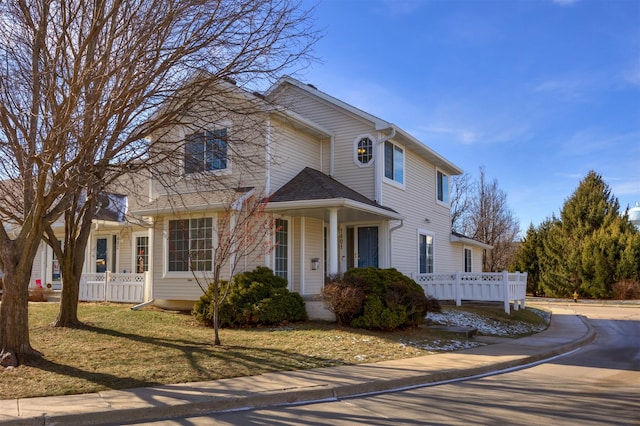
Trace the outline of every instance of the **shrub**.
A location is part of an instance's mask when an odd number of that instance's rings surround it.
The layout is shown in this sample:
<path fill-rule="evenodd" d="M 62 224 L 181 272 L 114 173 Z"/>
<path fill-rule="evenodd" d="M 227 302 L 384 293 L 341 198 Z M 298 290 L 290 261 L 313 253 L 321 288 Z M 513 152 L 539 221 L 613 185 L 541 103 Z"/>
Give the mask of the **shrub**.
<path fill-rule="evenodd" d="M 214 304 L 214 285 L 212 282 L 204 293 L 195 304 L 192 313 L 196 320 L 197 321 L 208 326 L 213 326 Z M 225 280 L 221 280 L 219 283 L 220 293 L 222 294 L 229 283 Z"/>
<path fill-rule="evenodd" d="M 364 279 L 357 276 L 353 276 L 341 277 L 337 276 L 330 279 L 321 292 L 325 305 L 329 311 L 333 312 L 339 325 L 349 325 L 358 314 L 362 313 L 369 286 Z"/>
<path fill-rule="evenodd" d="M 410 278 L 404 275 L 395 269 L 362 268 L 349 270 L 341 280 L 334 280 L 326 286 L 323 294 L 325 302 L 336 315 L 339 322 L 348 323 L 352 326 L 361 328 L 391 330 L 402 327 L 414 327 L 422 324 L 429 309 L 437 310 L 441 307 L 436 299 L 426 297 L 422 288 Z"/>
<path fill-rule="evenodd" d="M 229 293 L 225 300 L 221 303 L 219 311 L 219 326 L 224 327 L 277 324 L 286 321 L 301 321 L 307 319 L 306 309 L 302 297 L 296 293 L 289 292 L 287 288 L 287 281 L 275 275 L 268 267 L 258 267 L 253 271 L 237 274 L 230 283 L 223 282 L 224 286 L 229 285 Z M 194 306 L 193 314 L 198 321 L 211 325 L 213 321 L 213 285 L 210 285 L 207 291 Z"/>
<path fill-rule="evenodd" d="M 640 282 L 633 280 L 624 280 L 614 283 L 612 290 L 613 295 L 613 299 L 621 300 L 630 299 L 640 299 Z"/>

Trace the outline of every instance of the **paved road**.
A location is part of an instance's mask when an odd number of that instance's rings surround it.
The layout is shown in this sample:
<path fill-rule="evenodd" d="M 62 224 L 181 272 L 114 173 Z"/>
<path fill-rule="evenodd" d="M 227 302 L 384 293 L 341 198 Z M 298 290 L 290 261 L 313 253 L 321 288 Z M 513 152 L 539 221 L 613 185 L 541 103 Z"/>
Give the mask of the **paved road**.
<path fill-rule="evenodd" d="M 563 308 L 585 315 L 597 333 L 595 341 L 573 353 L 530 368 L 489 377 L 380 395 L 320 403 L 168 420 L 146 424 L 161 426 L 190 425 L 402 425 L 430 424 L 447 425 L 487 424 L 542 425 L 640 425 L 640 307 L 630 307 L 570 305 L 554 306 L 554 313 Z"/>

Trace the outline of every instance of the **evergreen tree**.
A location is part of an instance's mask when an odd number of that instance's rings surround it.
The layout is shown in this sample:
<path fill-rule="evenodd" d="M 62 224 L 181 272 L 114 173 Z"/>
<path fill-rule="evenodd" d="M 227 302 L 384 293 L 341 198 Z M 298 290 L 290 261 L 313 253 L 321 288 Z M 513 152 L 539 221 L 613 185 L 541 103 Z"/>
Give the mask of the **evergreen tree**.
<path fill-rule="evenodd" d="M 540 272 L 538 252 L 538 247 L 540 244 L 540 237 L 536 228 L 531 223 L 525 236 L 514 255 L 514 259 L 510 267 L 510 271 L 525 271 L 528 273 L 527 282 L 527 292 L 536 296 L 540 291 L 539 283 L 540 279 Z"/>
<path fill-rule="evenodd" d="M 590 171 L 580 183 L 575 192 L 566 201 L 561 212 L 560 219 L 549 231 L 543 241 L 543 250 L 544 256 L 540 258 L 541 283 L 546 293 L 551 296 L 566 297 L 575 291 L 589 297 L 611 297 L 613 283 L 621 279 L 633 279 L 638 277 L 636 232 L 624 216 L 619 215 L 619 201 L 613 196 L 609 187 L 597 172 Z"/>

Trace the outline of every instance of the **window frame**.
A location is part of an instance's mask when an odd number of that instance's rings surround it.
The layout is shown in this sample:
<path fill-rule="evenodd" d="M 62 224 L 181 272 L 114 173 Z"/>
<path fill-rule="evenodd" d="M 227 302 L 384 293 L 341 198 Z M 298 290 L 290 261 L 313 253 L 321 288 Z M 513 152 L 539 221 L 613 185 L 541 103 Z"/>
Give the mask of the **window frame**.
<path fill-rule="evenodd" d="M 439 169 L 436 169 L 436 202 L 444 206 L 450 206 L 450 176 Z"/>
<path fill-rule="evenodd" d="M 417 248 L 418 254 L 418 269 L 418 274 L 427 274 L 435 272 L 435 256 L 436 252 L 435 247 L 435 234 L 430 231 L 422 229 L 418 229 L 418 234 Z M 431 247 L 431 254 L 430 259 L 427 251 L 425 268 L 427 270 L 423 272 L 422 267 L 422 237 L 426 237 L 428 239 L 424 242 L 428 245 L 429 244 L 428 240 L 430 237 L 431 241 L 430 245 Z"/>
<path fill-rule="evenodd" d="M 149 272 L 149 267 L 150 253 L 151 251 L 149 235 L 147 232 L 134 232 L 132 235 L 132 265 L 131 272 L 138 273 L 138 257 L 142 255 L 137 252 L 141 246 L 138 245 L 138 238 L 146 238 L 147 240 L 146 250 L 144 254 L 142 254 L 143 258 L 143 265 L 144 272 Z"/>
<path fill-rule="evenodd" d="M 273 252 L 272 259 L 272 268 L 275 275 L 280 276 L 278 267 L 277 267 L 279 247 L 283 247 L 278 244 L 278 225 L 279 221 L 287 222 L 286 239 L 287 237 L 286 246 L 287 250 L 286 265 L 286 277 L 282 277 L 287 280 L 287 287 L 291 289 L 292 267 L 292 230 L 293 223 L 290 217 L 274 217 L 274 227 L 272 237 Z"/>
<path fill-rule="evenodd" d="M 385 182 L 399 187 L 403 189 L 405 188 L 406 180 L 406 152 L 405 147 L 389 140 L 384 142 L 383 151 L 384 155 L 383 174 L 383 178 Z M 387 148 L 390 145 L 392 154 L 391 159 L 391 177 L 387 176 L 389 159 Z M 397 161 L 398 152 L 401 156 L 401 161 Z M 398 171 L 401 175 L 401 180 L 398 180 Z M 401 167 L 398 170 L 397 164 Z"/>
<path fill-rule="evenodd" d="M 165 219 L 164 230 L 164 239 L 163 243 L 164 249 L 164 278 L 190 278 L 195 275 L 205 277 L 213 272 L 213 266 L 215 258 L 215 249 L 217 245 L 217 214 L 202 216 L 193 216 L 181 218 L 175 217 Z M 170 249 L 171 237 L 170 223 L 178 221 L 188 221 L 189 225 L 188 229 L 180 231 L 187 235 L 188 246 L 186 250 L 188 256 L 193 243 L 198 241 L 197 235 L 194 239 L 192 224 L 201 220 L 210 220 L 211 224 L 210 255 L 210 259 L 206 259 L 210 264 L 210 269 L 192 269 L 192 263 L 190 259 L 181 261 L 187 263 L 187 270 L 171 270 L 171 255 L 172 250 Z"/>
<path fill-rule="evenodd" d="M 464 272 L 468 272 L 469 273 L 473 272 L 473 250 L 467 247 L 463 247 L 463 262 Z M 467 259 L 467 255 L 468 253 L 468 257 Z"/>
<path fill-rule="evenodd" d="M 229 131 L 228 127 L 221 127 L 211 130 L 204 129 L 187 134 L 184 137 L 183 174 L 186 176 L 190 176 L 211 173 L 218 174 L 230 171 L 229 146 L 229 142 L 228 137 Z M 220 143 L 224 144 L 223 149 L 223 156 L 213 157 L 216 152 L 220 147 Z M 223 167 L 214 167 L 214 163 L 218 161 L 224 161 Z M 197 162 L 195 160 L 190 162 L 189 158 L 195 157 L 196 154 L 203 157 L 199 158 Z M 201 150 L 194 149 L 195 142 L 200 142 Z M 197 163 L 201 166 L 196 168 Z M 210 149 L 207 148 L 211 145 Z"/>
<path fill-rule="evenodd" d="M 369 134 L 360 134 L 355 138 L 353 143 L 354 149 L 354 163 L 359 167 L 369 167 L 374 163 L 375 159 L 375 139 Z M 369 148 L 369 160 L 366 162 L 362 162 L 360 156 L 361 156 L 360 149 L 361 149 L 360 144 L 364 139 L 368 139 L 370 143 Z"/>

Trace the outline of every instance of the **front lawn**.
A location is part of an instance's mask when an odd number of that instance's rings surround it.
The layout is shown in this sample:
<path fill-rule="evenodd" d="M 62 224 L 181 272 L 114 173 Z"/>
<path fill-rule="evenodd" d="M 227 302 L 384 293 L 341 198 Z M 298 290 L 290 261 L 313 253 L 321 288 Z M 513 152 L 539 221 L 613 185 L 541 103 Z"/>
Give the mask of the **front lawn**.
<path fill-rule="evenodd" d="M 452 343 L 460 339 L 423 328 L 392 332 L 379 332 L 345 328 L 340 329 L 333 323 L 311 322 L 275 327 L 240 329 L 221 329 L 220 334 L 222 346 L 213 346 L 213 329 L 196 325 L 191 315 L 148 308 L 133 312 L 128 305 L 82 303 L 79 307 L 79 317 L 87 326 L 80 329 L 54 328 L 50 326 L 57 314 L 58 303 L 30 303 L 31 345 L 45 356 L 13 369 L 0 371 L 0 399 L 85 393 L 109 389 L 117 389 L 255 375 L 276 371 L 304 369 L 422 356 L 433 352 L 439 345 L 450 350 Z"/>

